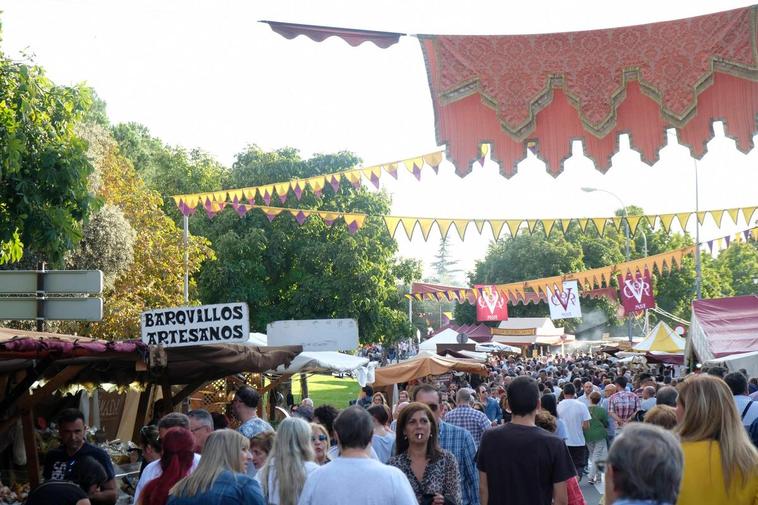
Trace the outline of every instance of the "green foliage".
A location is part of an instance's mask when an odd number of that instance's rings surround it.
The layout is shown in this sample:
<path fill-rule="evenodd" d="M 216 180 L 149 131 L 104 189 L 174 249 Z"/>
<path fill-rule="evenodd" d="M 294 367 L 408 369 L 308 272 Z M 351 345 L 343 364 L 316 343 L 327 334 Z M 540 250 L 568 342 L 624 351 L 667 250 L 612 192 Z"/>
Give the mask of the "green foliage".
<path fill-rule="evenodd" d="M 84 224 L 83 238 L 76 248 L 67 256 L 66 265 L 68 269 L 91 270 L 102 270 L 106 289 L 112 287 L 117 277 L 126 270 L 132 264 L 134 257 L 134 245 L 136 233 L 119 208 L 110 204 L 106 204 L 92 215 L 88 222 Z"/>
<path fill-rule="evenodd" d="M 369 217 L 358 232 L 352 236 L 340 221 L 329 227 L 318 218 L 308 219 L 301 227 L 285 212 L 271 222 L 259 211 L 254 209 L 241 219 L 232 211 L 222 212 L 211 221 L 204 215 L 195 215 L 190 221 L 192 232 L 210 238 L 218 258 L 204 265 L 198 279 L 199 293 L 204 303 L 245 301 L 249 304 L 253 329 L 264 331 L 268 323 L 279 319 L 354 318 L 358 320 L 362 341 L 390 342 L 410 334 L 410 328 L 404 316 L 401 297 L 396 286 L 399 278 L 412 279 L 418 275 L 418 265 L 411 262 L 395 262 L 396 245 L 380 218 Z M 270 152 L 251 146 L 239 155 L 225 180 L 225 187 L 246 187 L 333 172 L 355 165 L 359 161 L 353 154 L 343 152 L 332 155 L 317 155 L 307 160 L 302 160 L 296 150 L 288 148 Z M 390 203 L 387 196 L 343 185 L 336 194 L 329 188 L 320 199 L 307 190 L 296 207 L 324 210 L 362 212 L 375 215 L 389 213 Z"/>
<path fill-rule="evenodd" d="M 208 154 L 198 149 L 188 151 L 182 148 L 165 145 L 160 139 L 153 137 L 145 126 L 135 123 L 118 124 L 112 128 L 113 136 L 118 143 L 121 153 L 130 160 L 149 188 L 159 192 L 164 202 L 164 211 L 178 222 L 179 214 L 171 196 L 196 192 L 217 190 L 221 188 L 223 178 L 226 174 L 225 168 Z"/>
<path fill-rule="evenodd" d="M 57 86 L 45 77 L 42 68 L 12 61 L 0 54 L 0 203 L 0 242 L 3 253 L 0 257 L 0 262 L 19 260 L 19 249 L 38 253 L 48 261 L 51 267 L 61 264 L 65 252 L 73 247 L 81 237 L 81 225 L 96 202 L 89 191 L 87 183 L 93 168 L 86 155 L 86 144 L 74 133 L 74 126 L 90 108 L 92 101 L 91 93 L 87 88 Z"/>
<path fill-rule="evenodd" d="M 725 251 L 721 252 L 716 261 L 716 265 L 719 269 L 725 279 L 730 285 L 735 295 L 742 295 L 755 294 L 758 290 L 758 242 L 752 241 L 748 243 L 737 242 L 732 244 Z"/>

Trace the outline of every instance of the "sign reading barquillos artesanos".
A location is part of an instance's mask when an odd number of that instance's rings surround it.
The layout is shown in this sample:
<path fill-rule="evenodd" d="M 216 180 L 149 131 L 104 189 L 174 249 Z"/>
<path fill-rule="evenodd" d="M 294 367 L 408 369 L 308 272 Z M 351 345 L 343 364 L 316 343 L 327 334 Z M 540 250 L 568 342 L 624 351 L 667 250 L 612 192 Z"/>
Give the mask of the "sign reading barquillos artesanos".
<path fill-rule="evenodd" d="M 161 345 L 165 347 L 175 347 L 219 343 L 245 343 L 249 337 L 249 311 L 246 303 L 230 303 L 189 307 L 165 308 L 143 312 L 141 316 L 141 335 L 143 343 L 150 345 Z"/>

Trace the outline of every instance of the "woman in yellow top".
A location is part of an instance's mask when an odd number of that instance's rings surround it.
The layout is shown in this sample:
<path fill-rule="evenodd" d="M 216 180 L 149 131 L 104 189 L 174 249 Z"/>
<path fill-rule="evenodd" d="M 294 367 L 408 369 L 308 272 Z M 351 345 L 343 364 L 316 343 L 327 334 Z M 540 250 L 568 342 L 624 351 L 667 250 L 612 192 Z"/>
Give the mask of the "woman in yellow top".
<path fill-rule="evenodd" d="M 679 389 L 677 408 L 678 424 L 676 430 L 680 436 L 684 457 L 684 472 L 677 505 L 758 505 L 758 452 L 751 442 L 743 425 L 730 390 L 724 381 L 714 376 L 698 375 L 686 379 Z"/>

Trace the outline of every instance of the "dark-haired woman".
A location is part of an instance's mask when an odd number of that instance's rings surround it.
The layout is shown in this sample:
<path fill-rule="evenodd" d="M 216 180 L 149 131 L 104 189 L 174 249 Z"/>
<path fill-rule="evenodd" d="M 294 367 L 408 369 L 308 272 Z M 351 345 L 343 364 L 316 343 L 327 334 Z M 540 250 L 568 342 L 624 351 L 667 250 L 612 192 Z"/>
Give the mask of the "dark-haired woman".
<path fill-rule="evenodd" d="M 190 473 L 194 459 L 193 449 L 195 442 L 193 435 L 188 429 L 176 427 L 168 430 L 161 440 L 162 450 L 160 464 L 162 471 L 161 475 L 147 483 L 139 497 L 136 505 L 165 505 L 168 500 L 169 490 L 178 482 Z"/>
<path fill-rule="evenodd" d="M 433 413 L 425 404 L 414 402 L 403 409 L 397 423 L 396 455 L 389 459 L 388 464 L 396 467 L 405 473 L 420 504 L 445 505 L 451 504 L 461 505 L 461 493 L 457 463 L 454 456 L 449 452 L 440 448 L 438 441 L 438 428 Z"/>
<path fill-rule="evenodd" d="M 556 420 L 556 429 L 555 433 L 560 439 L 565 441 L 568 437 L 566 426 L 563 420 L 558 417 L 557 408 L 557 403 L 555 395 L 551 394 L 546 394 L 541 397 L 540 401 L 542 409 L 550 413 Z"/>

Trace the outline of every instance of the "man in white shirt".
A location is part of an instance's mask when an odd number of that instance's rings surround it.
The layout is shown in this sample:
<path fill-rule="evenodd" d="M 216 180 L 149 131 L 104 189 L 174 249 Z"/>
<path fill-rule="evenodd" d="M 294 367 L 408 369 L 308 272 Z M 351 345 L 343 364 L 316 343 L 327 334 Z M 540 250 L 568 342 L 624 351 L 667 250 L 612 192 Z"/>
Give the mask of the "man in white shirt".
<path fill-rule="evenodd" d="M 731 372 L 724 377 L 724 381 L 726 382 L 733 394 L 738 413 L 741 416 L 743 425 L 749 427 L 758 416 L 758 402 L 754 401 L 747 395 L 748 391 L 747 379 L 741 372 Z"/>
<path fill-rule="evenodd" d="M 584 393 L 576 399 L 588 407 L 592 405 L 591 401 L 589 397 L 594 390 L 593 384 L 589 380 L 583 384 L 582 388 Z"/>
<path fill-rule="evenodd" d="M 577 471 L 578 478 L 581 480 L 584 469 L 587 463 L 588 453 L 584 436 L 583 430 L 589 428 L 589 423 L 591 416 L 587 406 L 575 398 L 576 390 L 573 384 L 567 383 L 563 386 L 564 399 L 557 406 L 558 417 L 563 420 L 566 427 L 567 435 L 566 443 Z"/>
<path fill-rule="evenodd" d="M 163 438 L 168 430 L 175 427 L 181 427 L 190 430 L 190 421 L 187 415 L 179 413 L 170 413 L 161 418 L 158 424 L 159 438 Z M 157 459 L 146 466 L 136 486 L 133 503 L 138 503 L 141 492 L 148 483 L 162 474 L 161 459 Z M 200 459 L 200 454 L 195 453 L 190 471 L 190 473 L 194 471 L 199 463 Z"/>
<path fill-rule="evenodd" d="M 362 407 L 352 406 L 341 412 L 334 422 L 334 427 L 340 448 L 340 456 L 329 463 L 316 469 L 308 476 L 299 500 L 298 505 L 350 505 L 359 503 L 365 505 L 417 505 L 416 497 L 405 474 L 396 467 L 386 465 L 369 457 L 368 452 L 373 436 L 373 421 L 370 414 Z"/>

